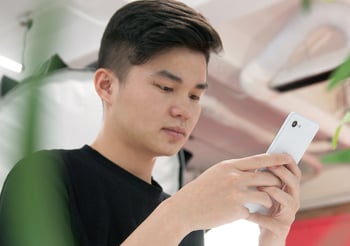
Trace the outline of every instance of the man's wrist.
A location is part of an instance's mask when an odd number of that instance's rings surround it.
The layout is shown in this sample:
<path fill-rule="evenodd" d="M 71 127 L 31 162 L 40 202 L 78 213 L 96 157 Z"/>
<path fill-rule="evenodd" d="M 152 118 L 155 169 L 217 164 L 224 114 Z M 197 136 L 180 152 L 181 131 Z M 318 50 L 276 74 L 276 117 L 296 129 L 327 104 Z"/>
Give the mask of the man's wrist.
<path fill-rule="evenodd" d="M 284 233 L 279 233 L 281 234 L 277 235 L 270 231 L 266 229 L 262 229 L 260 233 L 259 240 L 259 246 L 285 246 L 286 242 L 286 239 L 288 235 L 288 232 Z"/>
<path fill-rule="evenodd" d="M 164 217 L 172 232 L 177 234 L 179 238 L 183 238 L 188 234 L 193 231 L 193 229 L 190 225 L 189 220 L 184 214 L 181 208 L 181 205 L 177 204 L 175 200 L 171 197 L 164 201 L 160 205 L 156 210 L 159 210 L 160 216 L 164 216 Z"/>

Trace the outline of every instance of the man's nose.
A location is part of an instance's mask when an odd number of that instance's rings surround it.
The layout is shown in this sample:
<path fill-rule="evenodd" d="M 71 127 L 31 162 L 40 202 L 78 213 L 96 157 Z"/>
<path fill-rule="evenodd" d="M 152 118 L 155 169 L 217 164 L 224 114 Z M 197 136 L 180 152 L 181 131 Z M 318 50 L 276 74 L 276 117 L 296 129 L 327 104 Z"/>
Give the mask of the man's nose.
<path fill-rule="evenodd" d="M 170 113 L 172 117 L 181 118 L 184 120 L 188 120 L 191 116 L 190 107 L 188 104 L 184 103 L 176 103 L 178 104 L 173 104 L 170 109 Z"/>

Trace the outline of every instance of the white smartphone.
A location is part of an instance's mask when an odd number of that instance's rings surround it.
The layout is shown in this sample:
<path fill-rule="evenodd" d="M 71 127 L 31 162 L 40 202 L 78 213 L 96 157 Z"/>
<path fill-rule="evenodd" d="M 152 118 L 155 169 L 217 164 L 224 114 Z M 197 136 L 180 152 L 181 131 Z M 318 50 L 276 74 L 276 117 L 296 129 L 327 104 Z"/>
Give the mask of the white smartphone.
<path fill-rule="evenodd" d="M 312 141 L 316 134 L 319 129 L 319 125 L 318 124 L 303 116 L 292 111 L 287 117 L 279 130 L 273 140 L 266 153 L 286 153 L 292 156 L 292 157 L 297 164 L 299 163 L 301 159 L 309 145 Z M 256 204 L 245 204 L 251 213 L 259 212 L 260 213 L 265 213 L 269 210 L 260 205 Z"/>
<path fill-rule="evenodd" d="M 319 125 L 303 116 L 292 111 L 287 117 L 273 140 L 266 153 L 286 153 L 291 155 L 296 163 L 299 163 L 306 150 L 316 134 L 319 129 Z"/>

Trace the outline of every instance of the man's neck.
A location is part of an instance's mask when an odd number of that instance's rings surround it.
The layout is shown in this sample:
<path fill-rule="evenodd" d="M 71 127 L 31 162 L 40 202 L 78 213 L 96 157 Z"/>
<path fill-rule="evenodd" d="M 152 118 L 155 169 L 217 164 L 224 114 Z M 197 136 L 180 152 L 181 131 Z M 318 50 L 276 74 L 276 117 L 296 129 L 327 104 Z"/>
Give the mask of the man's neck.
<path fill-rule="evenodd" d="M 148 183 L 151 183 L 152 172 L 155 158 L 150 155 L 147 155 L 122 144 L 117 141 L 113 141 L 107 137 L 100 134 L 97 138 L 92 144 L 91 147 L 97 151 L 105 157 L 117 165 L 134 175 Z"/>

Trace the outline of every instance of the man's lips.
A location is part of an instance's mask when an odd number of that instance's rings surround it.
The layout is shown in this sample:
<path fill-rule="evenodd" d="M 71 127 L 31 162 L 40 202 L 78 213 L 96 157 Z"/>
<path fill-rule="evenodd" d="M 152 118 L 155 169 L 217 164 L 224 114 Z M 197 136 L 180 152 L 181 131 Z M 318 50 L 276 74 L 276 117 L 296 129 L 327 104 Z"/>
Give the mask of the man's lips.
<path fill-rule="evenodd" d="M 171 134 L 182 135 L 185 137 L 186 137 L 186 130 L 184 128 L 178 127 L 163 127 L 165 128 L 161 128 Z"/>

